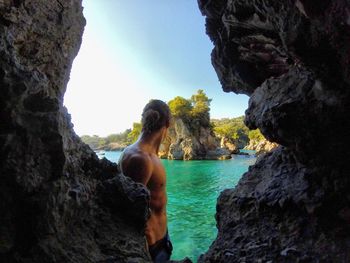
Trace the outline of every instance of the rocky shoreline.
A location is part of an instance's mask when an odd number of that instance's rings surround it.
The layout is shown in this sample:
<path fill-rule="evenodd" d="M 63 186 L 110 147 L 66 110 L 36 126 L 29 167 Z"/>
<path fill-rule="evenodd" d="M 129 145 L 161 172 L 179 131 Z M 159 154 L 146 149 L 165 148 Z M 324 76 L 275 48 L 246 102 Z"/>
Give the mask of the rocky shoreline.
<path fill-rule="evenodd" d="M 257 141 L 251 140 L 248 145 L 243 148 L 247 150 L 252 150 L 256 151 L 256 155 L 260 155 L 264 153 L 270 152 L 274 149 L 278 147 L 278 144 L 276 143 L 271 142 L 265 139 L 263 140 Z"/>
<path fill-rule="evenodd" d="M 225 138 L 220 138 L 220 147 L 216 147 L 215 150 L 207 150 L 204 156 L 197 156 L 191 159 L 184 159 L 184 155 L 190 156 L 193 151 L 190 147 L 186 149 L 186 143 L 181 144 L 176 152 L 176 145 L 170 145 L 168 146 L 163 144 L 160 151 L 159 156 L 161 159 L 182 160 L 224 160 L 231 159 L 230 155 L 248 155 L 250 154 L 241 151 L 236 145 Z M 270 142 L 265 139 L 260 141 L 251 141 L 248 145 L 243 148 L 243 150 L 250 150 L 255 151 L 255 155 L 259 156 L 258 155 L 272 151 L 274 148 L 278 147 L 278 144 Z M 107 145 L 100 147 L 92 148 L 92 150 L 96 152 L 113 151 L 123 151 L 128 145 L 121 145 L 117 143 L 111 143 Z M 165 151 L 163 147 L 169 147 L 169 151 Z M 219 141 L 218 137 L 216 140 Z M 191 143 L 188 144 L 191 145 Z"/>

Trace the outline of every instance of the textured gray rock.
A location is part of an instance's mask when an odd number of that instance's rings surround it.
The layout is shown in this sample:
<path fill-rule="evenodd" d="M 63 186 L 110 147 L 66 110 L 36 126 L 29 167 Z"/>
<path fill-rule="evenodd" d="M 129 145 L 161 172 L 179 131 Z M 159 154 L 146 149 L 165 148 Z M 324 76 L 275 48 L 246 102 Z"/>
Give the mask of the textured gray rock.
<path fill-rule="evenodd" d="M 225 190 L 218 201 L 216 218 L 219 231 L 218 236 L 208 253 L 198 261 L 205 262 L 255 262 L 259 259 L 262 263 L 270 261 L 277 262 L 347 262 L 349 250 L 348 236 L 341 232 L 340 218 L 336 219 L 337 215 L 329 215 L 325 218 L 325 213 L 316 212 L 323 204 L 324 193 L 322 189 L 318 189 L 310 195 L 310 191 L 313 187 L 309 177 L 314 172 L 297 162 L 294 156 L 285 148 L 280 147 L 262 158 L 243 177 L 236 188 Z M 334 220 L 330 226 L 328 219 Z"/>
<path fill-rule="evenodd" d="M 207 33 L 215 45 L 212 55 L 212 62 L 224 90 L 251 95 L 245 121 L 250 129 L 259 128 L 267 139 L 282 145 L 270 153 L 260 156 L 256 164 L 242 178 L 236 188 L 224 191 L 218 199 L 217 216 L 218 235 L 207 253 L 200 258 L 199 262 L 350 262 L 350 198 L 348 192 L 350 188 L 348 150 L 350 143 L 348 128 L 350 124 L 348 114 L 350 108 L 350 2 L 345 0 L 327 1 L 286 0 L 282 1 L 256 0 L 243 1 L 239 0 L 198 0 L 199 6 L 206 19 Z"/>
<path fill-rule="evenodd" d="M 70 117 L 63 105 L 63 97 L 69 77 L 72 62 L 79 49 L 85 21 L 82 14 L 81 0 L 46 1 L 42 0 L 0 0 L 0 85 L 1 89 L 0 108 L 0 262 L 150 262 L 143 233 L 148 213 L 149 194 L 143 186 L 132 182 L 118 172 L 118 167 L 105 160 L 100 161 L 89 147 L 81 142 L 73 132 Z"/>

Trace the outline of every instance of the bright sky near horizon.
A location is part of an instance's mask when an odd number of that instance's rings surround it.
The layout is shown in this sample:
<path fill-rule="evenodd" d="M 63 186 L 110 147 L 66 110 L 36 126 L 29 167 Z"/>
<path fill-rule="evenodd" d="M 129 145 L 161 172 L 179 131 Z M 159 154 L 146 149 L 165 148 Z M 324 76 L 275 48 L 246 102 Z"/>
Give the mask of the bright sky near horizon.
<path fill-rule="evenodd" d="M 203 89 L 211 100 L 211 118 L 235 117 L 243 115 L 247 106 L 248 96 L 223 92 L 216 74 L 211 64 L 210 55 L 213 46 L 205 31 L 205 19 L 201 15 L 196 0 L 152 0 L 148 1 L 140 0 L 83 0 L 84 14 L 87 21 L 80 50 L 74 62 L 65 97 L 65 105 L 72 117 L 75 132 L 79 135 L 97 135 L 104 136 L 114 133 L 118 133 L 132 127 L 132 123 L 140 121 L 142 109 L 150 99 L 160 99 L 167 102 L 176 96 L 189 98 L 199 89 Z"/>

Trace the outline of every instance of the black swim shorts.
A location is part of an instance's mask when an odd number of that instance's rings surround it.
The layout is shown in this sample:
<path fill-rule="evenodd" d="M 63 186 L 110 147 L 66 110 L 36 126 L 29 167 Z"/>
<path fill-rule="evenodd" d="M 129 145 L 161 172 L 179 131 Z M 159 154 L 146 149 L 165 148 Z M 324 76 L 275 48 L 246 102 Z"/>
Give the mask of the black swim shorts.
<path fill-rule="evenodd" d="M 154 244 L 150 246 L 149 247 L 149 251 L 153 262 L 157 263 L 161 263 L 165 262 L 169 260 L 172 253 L 173 248 L 170 239 L 168 232 L 167 230 L 166 234 L 163 239 L 159 240 Z"/>

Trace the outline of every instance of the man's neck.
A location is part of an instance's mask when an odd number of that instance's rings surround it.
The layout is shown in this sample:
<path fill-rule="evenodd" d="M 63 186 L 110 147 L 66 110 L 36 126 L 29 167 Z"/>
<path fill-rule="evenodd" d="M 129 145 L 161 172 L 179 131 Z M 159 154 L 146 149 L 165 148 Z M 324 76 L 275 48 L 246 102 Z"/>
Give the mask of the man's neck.
<path fill-rule="evenodd" d="M 157 132 L 156 132 L 149 134 L 142 132 L 140 136 L 139 143 L 140 143 L 146 146 L 149 150 L 151 152 L 155 154 L 158 154 L 159 148 L 161 144 L 162 140 L 162 133 L 163 132 L 159 131 Z"/>

